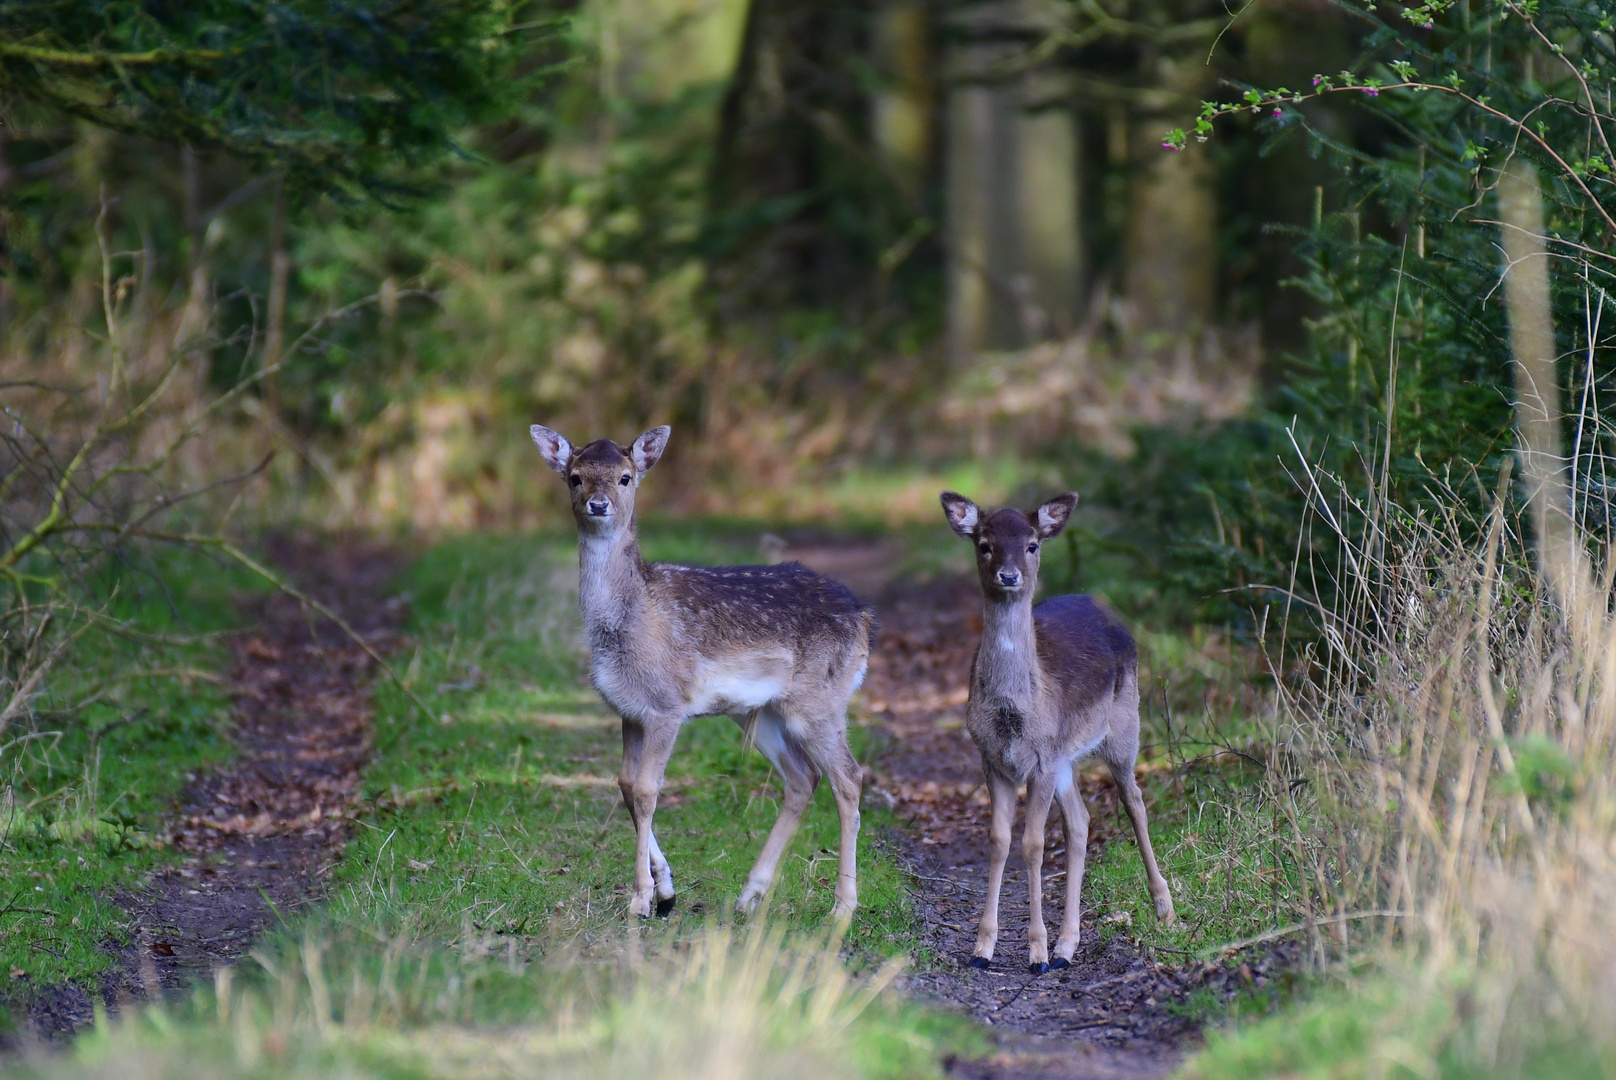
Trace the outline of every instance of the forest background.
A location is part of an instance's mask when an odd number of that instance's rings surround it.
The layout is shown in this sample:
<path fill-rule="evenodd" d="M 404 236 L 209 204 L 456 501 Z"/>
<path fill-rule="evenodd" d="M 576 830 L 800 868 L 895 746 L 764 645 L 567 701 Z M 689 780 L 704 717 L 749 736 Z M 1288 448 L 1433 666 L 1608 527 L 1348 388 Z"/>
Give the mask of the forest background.
<path fill-rule="evenodd" d="M 1611 17 L 1594 3 L 1373 3 L 1032 0 L 592 0 L 582 3 L 152 4 L 0 2 L 0 356 L 8 414 L 1 567 L 9 591 L 2 743 L 18 770 L 69 694 L 59 683 L 135 581 L 161 582 L 167 544 L 201 545 L 236 560 L 266 531 L 355 528 L 417 538 L 562 527 L 565 503 L 521 435 L 536 420 L 583 439 L 671 422 L 676 438 L 657 479 L 657 513 L 866 529 L 931 521 L 942 476 L 1008 500 L 1079 482 L 1098 515 L 1082 545 L 1126 561 L 1131 614 L 1216 631 L 1247 654 L 1272 707 L 1267 784 L 1311 832 L 1285 873 L 1320 959 L 1351 954 L 1317 919 L 1391 918 L 1381 942 L 1434 951 L 1469 973 L 1509 951 L 1511 987 L 1549 978 L 1553 1033 L 1593 1030 L 1602 1015 L 1592 962 L 1561 986 L 1554 945 L 1523 961 L 1481 903 L 1480 874 L 1605 874 L 1611 854 L 1604 608 L 1605 430 L 1598 407 L 1611 373 L 1602 320 L 1611 231 Z M 1457 1032 L 1480 1025 L 1457 981 L 1441 985 Z M 1428 664 L 1455 678 L 1462 704 L 1426 695 Z M 1367 759 L 1381 789 L 1344 782 Z M 1492 1060 L 1532 1060 L 1528 1036 Z M 1448 637 L 1430 631 L 1438 608 L 1458 620 Z M 1461 1066 L 1487 1054 L 1453 1042 Z"/>

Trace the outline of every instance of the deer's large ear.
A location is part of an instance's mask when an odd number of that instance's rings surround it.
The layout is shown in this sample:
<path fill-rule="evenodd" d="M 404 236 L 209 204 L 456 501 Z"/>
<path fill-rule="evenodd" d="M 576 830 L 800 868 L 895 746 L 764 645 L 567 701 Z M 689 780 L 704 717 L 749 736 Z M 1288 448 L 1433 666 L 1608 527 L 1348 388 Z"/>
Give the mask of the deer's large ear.
<path fill-rule="evenodd" d="M 940 501 L 950 526 L 960 537 L 973 541 L 980 518 L 980 511 L 975 503 L 961 495 L 950 491 L 946 491 L 940 494 Z"/>
<path fill-rule="evenodd" d="M 565 474 L 573 454 L 573 448 L 567 439 L 557 432 L 542 425 L 535 424 L 530 427 L 530 433 L 544 460 L 556 472 Z"/>
<path fill-rule="evenodd" d="M 638 471 L 643 473 L 655 465 L 664 453 L 671 434 L 671 427 L 663 424 L 644 433 L 636 439 L 631 448 L 630 455 Z"/>
<path fill-rule="evenodd" d="M 1049 500 L 1040 506 L 1033 514 L 1029 515 L 1040 539 L 1049 539 L 1060 533 L 1066 524 L 1078 501 L 1078 496 L 1074 493 L 1067 493 Z"/>

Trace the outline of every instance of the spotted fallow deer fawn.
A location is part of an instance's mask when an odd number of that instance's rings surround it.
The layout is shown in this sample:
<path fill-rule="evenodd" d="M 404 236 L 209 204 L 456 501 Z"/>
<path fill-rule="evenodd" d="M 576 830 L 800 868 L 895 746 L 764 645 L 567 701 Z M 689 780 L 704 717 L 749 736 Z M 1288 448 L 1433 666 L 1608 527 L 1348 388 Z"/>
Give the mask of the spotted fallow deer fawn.
<path fill-rule="evenodd" d="M 1152 850 L 1144 801 L 1134 775 L 1140 729 L 1137 654 L 1134 640 L 1116 616 L 1091 596 L 1060 595 L 1033 606 L 1042 543 L 1062 531 L 1078 499 L 1069 493 L 1050 500 L 1029 514 L 1009 508 L 987 513 L 961 495 L 944 491 L 940 500 L 951 528 L 974 546 L 983 598 L 983 638 L 973 660 L 966 725 L 980 751 L 991 797 L 991 846 L 988 891 L 971 965 L 986 968 L 993 957 L 998 931 L 998 907 L 1020 783 L 1028 785 L 1023 849 L 1029 880 L 1029 968 L 1035 973 L 1068 966 L 1079 942 L 1081 889 L 1088 834 L 1088 816 L 1073 770 L 1082 759 L 1096 751 L 1112 773 L 1133 826 L 1158 916 L 1169 924 L 1174 918 L 1173 902 Z M 1051 962 L 1040 900 L 1045 829 L 1052 800 L 1062 811 L 1068 866 L 1064 915 Z"/>
<path fill-rule="evenodd" d="M 763 896 L 822 774 L 830 778 L 840 817 L 840 853 L 833 916 L 846 919 L 857 905 L 856 854 L 862 774 L 846 738 L 846 707 L 866 673 L 875 613 L 840 584 L 794 563 L 768 566 L 699 567 L 641 560 L 634 507 L 639 483 L 664 453 L 671 431 L 666 425 L 644 433 L 627 448 L 603 438 L 577 449 L 548 427 L 533 425 L 530 432 L 546 463 L 568 481 L 580 542 L 580 602 L 587 632 L 592 684 L 622 720 L 623 754 L 618 783 L 638 837 L 630 915 L 645 917 L 670 913 L 676 896 L 671 870 L 651 827 L 667 764 L 682 724 L 691 717 L 728 713 L 783 776 L 784 796 L 779 815 L 737 900 L 737 911 L 750 912 Z"/>

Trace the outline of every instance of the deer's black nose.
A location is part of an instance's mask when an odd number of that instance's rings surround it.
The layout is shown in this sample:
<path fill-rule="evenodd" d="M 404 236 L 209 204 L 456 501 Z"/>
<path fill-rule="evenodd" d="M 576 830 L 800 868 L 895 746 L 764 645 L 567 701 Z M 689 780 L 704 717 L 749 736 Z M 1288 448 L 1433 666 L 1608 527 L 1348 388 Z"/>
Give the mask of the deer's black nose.
<path fill-rule="evenodd" d="M 1012 587 L 1018 585 L 1021 579 L 1020 573 L 1012 570 L 1002 570 L 998 572 L 997 577 L 1000 584 L 1007 587 Z"/>
<path fill-rule="evenodd" d="M 604 500 L 589 500 L 588 505 L 589 512 L 593 516 L 606 516 L 609 511 L 609 503 Z"/>

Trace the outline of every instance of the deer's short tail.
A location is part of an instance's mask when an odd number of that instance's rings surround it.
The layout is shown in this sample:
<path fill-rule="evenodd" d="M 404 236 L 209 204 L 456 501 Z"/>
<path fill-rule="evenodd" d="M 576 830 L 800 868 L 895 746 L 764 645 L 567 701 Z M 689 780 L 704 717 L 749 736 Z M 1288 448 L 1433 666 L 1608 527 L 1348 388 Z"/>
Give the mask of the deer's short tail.
<path fill-rule="evenodd" d="M 875 609 L 867 607 L 863 609 L 862 616 L 864 622 L 867 647 L 869 651 L 873 652 L 879 635 L 880 623 Z"/>

